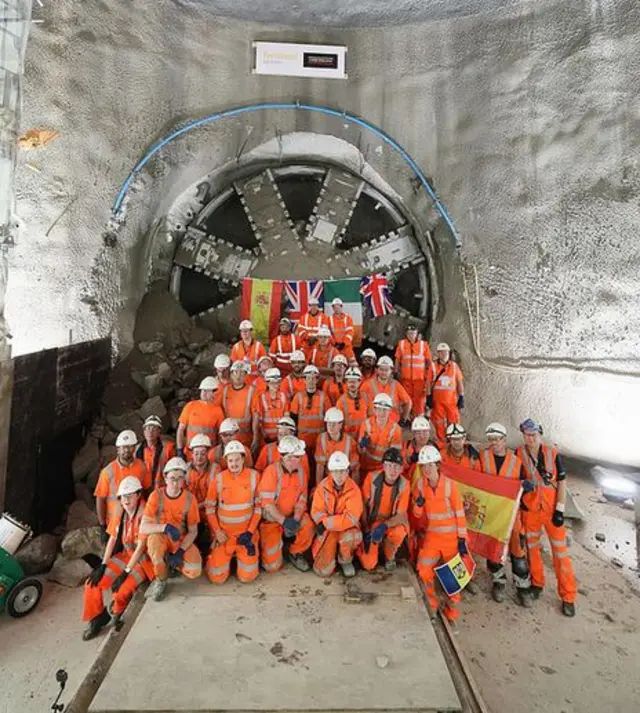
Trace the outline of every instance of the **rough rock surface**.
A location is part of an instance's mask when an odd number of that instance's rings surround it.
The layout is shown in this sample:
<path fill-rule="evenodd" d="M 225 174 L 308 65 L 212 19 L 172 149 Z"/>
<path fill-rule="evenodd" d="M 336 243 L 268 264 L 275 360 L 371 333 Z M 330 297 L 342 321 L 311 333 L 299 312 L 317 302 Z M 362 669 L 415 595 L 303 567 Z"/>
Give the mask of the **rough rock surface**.
<path fill-rule="evenodd" d="M 100 457 L 100 450 L 98 441 L 94 438 L 90 436 L 75 457 L 72 463 L 72 471 L 75 482 L 81 481 L 94 470 L 99 463 Z"/>
<path fill-rule="evenodd" d="M 47 580 L 72 588 L 78 587 L 82 585 L 92 570 L 90 566 L 82 559 L 68 559 L 61 555 L 59 555 L 47 576 Z"/>
<path fill-rule="evenodd" d="M 71 504 L 67 513 L 66 524 L 66 531 L 69 532 L 86 528 L 91 528 L 98 525 L 97 516 L 93 508 L 90 508 L 85 499 L 78 499 Z"/>
<path fill-rule="evenodd" d="M 56 559 L 58 551 L 58 539 L 53 535 L 45 533 L 37 536 L 19 549 L 15 556 L 27 575 L 36 575 L 44 573 L 50 570 Z"/>
<path fill-rule="evenodd" d="M 136 412 L 143 421 L 150 416 L 157 416 L 160 418 L 164 417 L 167 413 L 166 408 L 161 397 L 158 395 L 147 400 Z"/>
<path fill-rule="evenodd" d="M 91 553 L 98 555 L 102 553 L 104 548 L 101 542 L 101 527 L 95 526 L 70 531 L 64 536 L 61 547 L 62 554 L 66 559 L 71 560 L 77 559 Z"/>

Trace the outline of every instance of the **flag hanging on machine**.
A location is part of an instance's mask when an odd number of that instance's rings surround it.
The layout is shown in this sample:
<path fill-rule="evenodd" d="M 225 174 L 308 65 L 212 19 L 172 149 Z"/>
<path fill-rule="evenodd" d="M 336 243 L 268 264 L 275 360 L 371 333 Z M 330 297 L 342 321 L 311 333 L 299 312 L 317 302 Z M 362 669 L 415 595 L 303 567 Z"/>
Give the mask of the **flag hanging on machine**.
<path fill-rule="evenodd" d="M 382 274 L 375 274 L 371 276 L 361 278 L 360 292 L 364 298 L 366 304 L 373 317 L 380 317 L 393 312 L 393 305 L 390 299 L 388 282 L 386 276 Z"/>
<path fill-rule="evenodd" d="M 323 309 L 324 301 L 323 291 L 324 285 L 323 280 L 303 280 L 299 281 L 284 281 L 284 287 L 286 302 L 286 307 L 289 319 L 296 325 L 302 316 L 309 311 L 309 300 L 312 296 L 318 299 L 320 311 Z"/>
<path fill-rule="evenodd" d="M 360 278 L 350 278 L 348 279 L 324 281 L 324 293 L 325 313 L 330 316 L 332 314 L 331 301 L 337 297 L 343 301 L 344 308 L 344 312 L 352 317 L 354 326 L 353 346 L 360 346 L 362 342 L 363 330 L 363 319 L 362 300 L 360 292 Z"/>
<path fill-rule="evenodd" d="M 249 319 L 253 325 L 255 338 L 267 344 L 277 335 L 282 303 L 282 282 L 278 281 L 244 278 L 242 282 L 242 294 L 241 319 Z"/>

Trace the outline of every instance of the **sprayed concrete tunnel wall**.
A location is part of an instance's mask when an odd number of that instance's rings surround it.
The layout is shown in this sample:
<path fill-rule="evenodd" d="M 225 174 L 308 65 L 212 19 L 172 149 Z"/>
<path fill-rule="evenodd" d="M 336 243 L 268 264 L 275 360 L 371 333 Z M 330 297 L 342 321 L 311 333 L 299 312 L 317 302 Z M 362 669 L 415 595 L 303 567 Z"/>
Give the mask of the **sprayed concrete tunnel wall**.
<path fill-rule="evenodd" d="M 115 333 L 123 347 L 130 343 L 134 314 L 147 282 L 150 227 L 192 181 L 233 159 L 243 135 L 256 144 L 290 131 L 323 131 L 310 120 L 266 114 L 195 133 L 172 145 L 151 165 L 130 201 L 127 223 L 114 248 L 102 244 L 109 209 L 127 173 L 149 146 L 178 122 L 230 107 L 262 101 L 303 101 L 342 108 L 381 126 L 408 150 L 434 182 L 463 239 L 470 304 L 465 301 L 460 266 L 443 225 L 436 232 L 442 303 L 431 337 L 448 340 L 459 349 L 467 376 L 467 423 L 477 436 L 489 420 L 502 420 L 512 428 L 528 415 L 541 419 L 552 437 L 568 454 L 638 465 L 633 416 L 640 394 L 639 226 L 640 132 L 638 95 L 640 11 L 636 0 L 542 0 L 501 3 L 424 3 L 419 18 L 405 1 L 396 4 L 399 13 L 367 13 L 378 4 L 348 3 L 349 12 L 328 14 L 326 2 L 315 3 L 315 15 L 306 17 L 298 4 L 280 16 L 278 2 L 264 2 L 265 17 L 304 23 L 292 28 L 249 21 L 246 4 L 206 2 L 83 3 L 62 0 L 38 10 L 44 22 L 33 26 L 26 58 L 24 125 L 56 128 L 62 136 L 44 150 L 20 156 L 17 211 L 23 227 L 11 254 L 6 310 L 16 354 L 67 343 L 71 328 L 74 341 Z M 258 38 L 348 45 L 348 81 L 251 76 L 251 42 Z M 368 158 L 383 154 L 381 177 L 402 194 L 385 148 L 367 137 L 360 149 Z M 484 365 L 474 352 L 470 323 L 478 326 Z M 349 25 L 344 28 L 320 25 L 331 20 Z"/>

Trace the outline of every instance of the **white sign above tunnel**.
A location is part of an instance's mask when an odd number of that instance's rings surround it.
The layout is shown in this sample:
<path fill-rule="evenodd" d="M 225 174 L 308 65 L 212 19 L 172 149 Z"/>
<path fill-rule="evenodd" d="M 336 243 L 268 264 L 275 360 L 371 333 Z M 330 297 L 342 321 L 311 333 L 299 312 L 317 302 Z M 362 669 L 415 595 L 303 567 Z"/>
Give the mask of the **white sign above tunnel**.
<path fill-rule="evenodd" d="M 254 42 L 255 61 L 253 70 L 254 74 L 282 76 L 293 76 L 338 79 L 346 79 L 346 54 L 347 50 L 346 46 L 321 45 L 269 42 Z"/>

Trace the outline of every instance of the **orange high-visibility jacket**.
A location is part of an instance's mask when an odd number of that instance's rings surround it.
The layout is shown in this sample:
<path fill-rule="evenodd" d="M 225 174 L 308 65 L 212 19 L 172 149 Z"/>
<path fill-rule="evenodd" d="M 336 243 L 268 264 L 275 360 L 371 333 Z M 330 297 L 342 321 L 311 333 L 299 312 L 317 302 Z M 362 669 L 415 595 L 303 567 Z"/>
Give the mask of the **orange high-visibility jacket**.
<path fill-rule="evenodd" d="M 200 520 L 198 504 L 196 498 L 190 490 L 185 487 L 177 498 L 171 498 L 167 496 L 165 487 L 154 490 L 151 494 L 144 511 L 143 522 L 150 524 L 171 524 L 179 530 L 182 536 L 186 535 L 190 527 L 198 524 Z"/>
<path fill-rule="evenodd" d="M 211 532 L 215 534 L 220 529 L 229 535 L 236 536 L 248 531 L 254 534 L 261 519 L 261 511 L 258 493 L 259 474 L 256 470 L 245 467 L 239 474 L 233 475 L 229 470 L 219 471 L 212 480 L 209 489 L 205 503 L 205 511 Z"/>
<path fill-rule="evenodd" d="M 540 448 L 542 461 L 544 465 L 542 474 L 537 468 L 538 461 L 524 445 L 518 447 L 515 454 L 520 458 L 526 478 L 535 483 L 536 487 L 534 491 L 522 494 L 522 502 L 528 511 L 536 512 L 542 510 L 552 513 L 557 501 L 557 491 L 558 483 L 566 478 L 564 471 L 558 472 L 558 450 L 546 444 L 541 444 Z"/>
<path fill-rule="evenodd" d="M 306 389 L 306 381 L 304 376 L 297 377 L 290 373 L 283 381 L 282 390 L 289 400 L 290 402 L 294 395 L 299 392 L 304 392 Z"/>
<path fill-rule="evenodd" d="M 260 342 L 254 339 L 248 347 L 241 339 L 233 345 L 230 356 L 232 363 L 236 361 L 245 361 L 250 367 L 250 372 L 247 378 L 247 383 L 252 383 L 255 379 L 257 375 L 257 364 L 260 358 L 267 355 L 264 345 Z"/>
<path fill-rule="evenodd" d="M 121 507 L 116 494 L 119 485 L 124 478 L 131 475 L 138 477 L 144 490 L 150 490 L 153 486 L 150 473 L 141 459 L 135 458 L 129 466 L 123 466 L 116 458 L 101 470 L 94 492 L 94 496 L 106 499 L 106 523 L 108 526 Z"/>
<path fill-rule="evenodd" d="M 274 362 L 275 366 L 285 373 L 290 369 L 291 354 L 295 351 L 301 349 L 302 345 L 302 339 L 293 334 L 279 335 L 271 342 L 269 355 Z"/>
<path fill-rule="evenodd" d="M 162 436 L 153 447 L 149 447 L 145 441 L 141 442 L 136 450 L 136 457 L 144 461 L 146 467 L 150 475 L 154 487 L 159 487 L 164 485 L 164 468 L 167 462 L 176 455 L 176 447 L 173 441 Z"/>
<path fill-rule="evenodd" d="M 129 517 L 124 508 L 120 508 L 107 528 L 107 533 L 113 537 L 118 537 L 120 528 L 122 524 L 121 538 L 124 552 L 119 553 L 118 557 L 128 562 L 137 547 L 139 541 L 146 538 L 140 535 L 140 530 L 146 506 L 146 502 L 141 498 L 138 503 L 137 509 L 132 518 Z M 145 552 L 139 560 L 141 562 L 148 558 Z"/>
<path fill-rule="evenodd" d="M 206 435 L 210 438 L 212 445 L 216 445 L 218 438 L 218 433 L 220 425 L 224 419 L 223 409 L 219 406 L 212 402 L 206 402 L 199 399 L 188 402 L 183 408 L 179 418 L 179 423 L 186 426 L 186 445 L 188 448 L 192 438 L 197 434 L 202 434 Z"/>
<path fill-rule="evenodd" d="M 377 394 L 384 393 L 390 396 L 393 402 L 395 415 L 400 416 L 407 404 L 411 404 L 412 400 L 405 388 L 396 380 L 392 379 L 386 384 L 382 384 L 376 375 L 365 382 L 362 387 L 362 391 L 367 393 L 372 403 Z"/>
<path fill-rule="evenodd" d="M 278 444 L 275 442 L 264 445 L 255 463 L 255 469 L 262 473 L 266 470 L 267 467 L 274 463 L 281 461 L 281 455 L 278 450 Z M 310 475 L 310 466 L 308 457 L 306 453 L 300 458 L 300 463 L 308 483 Z"/>
<path fill-rule="evenodd" d="M 341 532 L 353 528 L 358 528 L 363 511 L 363 503 L 361 491 L 353 479 L 348 476 L 341 490 L 336 489 L 333 479 L 329 476 L 321 481 L 314 492 L 311 509 L 311 517 L 316 524 L 323 523 L 328 531 Z"/>
<path fill-rule="evenodd" d="M 264 511 L 265 505 L 274 504 L 282 515 L 286 517 L 295 516 L 298 521 L 307 510 L 307 500 L 308 480 L 301 465 L 292 472 L 287 471 L 281 461 L 268 466 L 262 475 L 259 486 L 260 501 L 263 512 L 263 520 L 268 521 L 273 521 Z"/>
<path fill-rule="evenodd" d="M 339 440 L 332 440 L 326 431 L 320 435 L 316 444 L 315 455 L 316 464 L 324 466 L 326 474 L 326 466 L 331 455 L 335 452 L 342 452 L 348 455 L 351 469 L 356 468 L 359 464 L 359 455 L 355 438 L 344 433 Z"/>
<path fill-rule="evenodd" d="M 366 521 L 370 527 L 375 523 L 383 522 L 397 515 L 407 515 L 410 501 L 410 486 L 405 478 L 400 477 L 393 486 L 385 482 L 384 471 L 375 471 L 366 476 L 362 487 L 362 491 Z"/>
<path fill-rule="evenodd" d="M 401 448 L 402 444 L 402 432 L 398 425 L 389 419 L 384 427 L 379 428 L 376 422 L 376 417 L 372 416 L 362 424 L 358 438 L 359 443 L 363 437 L 368 436 L 371 443 L 361 454 L 361 465 L 364 471 L 378 470 L 381 466 L 384 453 L 388 448 L 392 447 Z"/>
<path fill-rule="evenodd" d="M 282 391 L 278 391 L 275 398 L 271 397 L 268 391 L 259 395 L 255 401 L 255 411 L 259 415 L 264 437 L 268 440 L 275 440 L 277 437 L 277 426 L 278 422 L 289 410 L 289 405 L 287 397 Z"/>
<path fill-rule="evenodd" d="M 372 415 L 373 411 L 371 399 L 369 395 L 361 389 L 357 397 L 353 398 L 346 393 L 340 397 L 336 403 L 336 407 L 340 409 L 343 413 L 345 418 L 344 427 L 345 433 L 357 437 L 361 426 L 368 417 Z"/>
<path fill-rule="evenodd" d="M 225 418 L 232 418 L 237 421 L 240 429 L 237 438 L 247 446 L 252 438 L 252 415 L 255 404 L 254 399 L 255 390 L 253 386 L 246 385 L 239 390 L 230 385 L 223 387 L 222 398 L 222 406 Z"/>
<path fill-rule="evenodd" d="M 401 381 L 416 382 L 424 382 L 428 380 L 432 364 L 432 360 L 430 348 L 428 342 L 421 339 L 412 344 L 408 339 L 403 339 L 397 345 L 395 354 L 395 358 L 399 366 Z"/>
<path fill-rule="evenodd" d="M 306 353 L 308 364 L 312 364 L 318 368 L 320 372 L 320 376 L 321 380 L 329 377 L 333 374 L 332 363 L 333 358 L 339 353 L 337 349 L 329 344 L 324 347 L 317 345 L 311 347 L 307 347 Z"/>
<path fill-rule="evenodd" d="M 426 476 L 422 475 L 416 482 L 411 492 L 411 519 L 415 527 L 429 536 L 467 538 L 466 520 L 463 501 L 456 482 L 441 474 L 435 489 L 431 487 Z"/>
<path fill-rule="evenodd" d="M 309 313 L 304 314 L 299 321 L 297 327 L 296 332 L 303 342 L 307 342 L 309 337 L 317 337 L 317 333 L 320 326 L 329 326 L 328 317 L 323 312 L 319 311 L 315 316 Z"/>
<path fill-rule="evenodd" d="M 334 376 L 332 376 L 323 383 L 322 389 L 328 398 L 331 405 L 335 406 L 338 400 L 347 390 L 346 382 L 337 382 Z"/>
<path fill-rule="evenodd" d="M 314 449 L 319 436 L 324 430 L 324 416 L 327 409 L 327 399 L 324 393 L 317 389 L 312 395 L 307 392 L 308 391 L 296 393 L 291 402 L 290 407 L 290 413 L 297 416 L 298 424 L 298 437 L 305 442 L 308 448 Z"/>
<path fill-rule="evenodd" d="M 437 361 L 433 361 L 432 382 L 431 391 L 434 402 L 456 404 L 458 397 L 458 387 L 463 383 L 463 375 L 457 363 L 450 360 L 444 365 Z"/>
<path fill-rule="evenodd" d="M 354 335 L 354 326 L 353 319 L 349 314 L 343 313 L 342 315 L 338 316 L 334 314 L 328 317 L 329 325 L 332 335 L 333 341 L 338 344 L 342 343 L 347 344 L 352 344 Z"/>
<path fill-rule="evenodd" d="M 185 480 L 187 488 L 194 494 L 199 505 L 204 510 L 204 503 L 206 499 L 211 480 L 220 469 L 220 466 L 216 463 L 208 463 L 202 472 L 198 471 L 194 464 L 190 462 Z"/>
<path fill-rule="evenodd" d="M 480 463 L 482 472 L 493 475 L 499 475 L 506 478 L 513 479 L 521 479 L 523 474 L 522 471 L 522 462 L 512 449 L 506 449 L 505 459 L 499 471 L 497 469 L 494 455 L 491 448 L 485 448 L 480 451 Z"/>
<path fill-rule="evenodd" d="M 473 446 L 467 444 L 464 449 L 464 452 L 460 459 L 456 458 L 449 448 L 442 449 L 441 454 L 443 464 L 459 466 L 479 471 L 481 470 L 479 458 L 480 456 Z"/>

